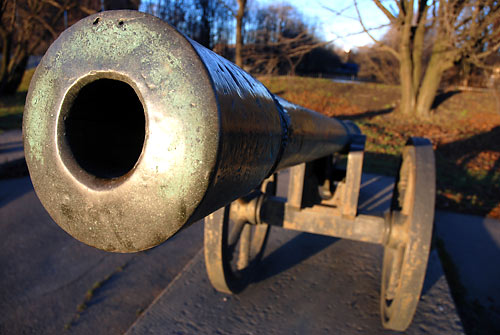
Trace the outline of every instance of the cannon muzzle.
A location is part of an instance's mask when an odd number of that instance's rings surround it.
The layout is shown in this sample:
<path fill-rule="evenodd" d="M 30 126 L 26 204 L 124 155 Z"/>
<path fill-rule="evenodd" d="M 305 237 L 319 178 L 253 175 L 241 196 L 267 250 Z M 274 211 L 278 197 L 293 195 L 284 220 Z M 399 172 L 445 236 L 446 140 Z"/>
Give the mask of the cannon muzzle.
<path fill-rule="evenodd" d="M 109 251 L 128 252 L 143 250 L 160 244 L 179 230 L 249 192 L 276 170 L 318 158 L 344 149 L 349 145 L 351 135 L 360 131 L 355 127 L 289 103 L 273 95 L 258 81 L 235 65 L 187 38 L 170 25 L 150 15 L 133 11 L 110 11 L 87 17 L 66 30 L 50 47 L 38 67 L 31 83 L 24 112 L 23 129 L 26 159 L 36 193 L 54 221 L 72 236 L 89 245 Z"/>

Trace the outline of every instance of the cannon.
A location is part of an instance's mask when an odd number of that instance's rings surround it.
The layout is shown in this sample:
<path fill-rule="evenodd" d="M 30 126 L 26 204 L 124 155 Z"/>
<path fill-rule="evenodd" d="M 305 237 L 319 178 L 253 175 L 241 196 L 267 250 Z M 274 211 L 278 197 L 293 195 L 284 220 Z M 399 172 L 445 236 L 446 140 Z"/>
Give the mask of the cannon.
<path fill-rule="evenodd" d="M 23 120 L 23 131 L 26 160 L 35 190 L 44 207 L 59 226 L 75 238 L 91 246 L 113 252 L 135 252 L 157 246 L 183 228 L 205 217 L 204 235 L 206 267 L 210 281 L 220 292 L 237 293 L 247 285 L 262 254 L 271 226 L 380 244 L 384 246 L 381 304 L 382 324 L 389 329 L 403 330 L 410 324 L 418 302 L 425 274 L 430 245 L 434 212 L 435 184 L 434 154 L 429 140 L 411 137 L 404 149 L 390 212 L 379 215 L 364 215 L 357 212 L 365 139 L 355 124 L 334 119 L 290 103 L 272 94 L 257 80 L 233 64 L 179 33 L 175 28 L 152 16 L 134 11 L 110 11 L 89 16 L 66 30 L 50 47 L 37 68 L 29 88 Z M 288 197 L 276 197 L 277 171 L 290 167 Z M 347 161 L 343 168 L 338 161 Z"/>

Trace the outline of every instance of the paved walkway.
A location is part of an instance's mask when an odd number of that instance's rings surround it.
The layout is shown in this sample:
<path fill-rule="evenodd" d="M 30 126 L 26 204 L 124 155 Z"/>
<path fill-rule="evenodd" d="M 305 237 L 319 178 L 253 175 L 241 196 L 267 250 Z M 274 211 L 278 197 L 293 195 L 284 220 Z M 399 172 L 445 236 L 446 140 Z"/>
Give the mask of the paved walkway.
<path fill-rule="evenodd" d="M 0 165 L 9 162 L 17 160 L 24 158 L 23 144 L 22 139 L 22 134 L 21 130 L 11 130 L 0 133 Z"/>
<path fill-rule="evenodd" d="M 459 306 L 466 330 L 476 334 L 500 334 L 500 221 L 492 219 L 469 215 L 439 211 L 436 213 L 435 236 L 442 249 L 441 256 L 451 280 Z"/>
<path fill-rule="evenodd" d="M 211 286 L 206 276 L 202 249 L 198 254 L 128 331 L 127 334 L 354 334 L 388 334 L 395 333 L 382 328 L 379 311 L 379 296 L 383 250 L 381 246 L 317 235 L 288 231 L 273 227 L 265 254 L 255 282 L 236 297 L 216 292 Z M 462 334 L 463 330 L 438 256 L 434 250 L 431 255 L 423 291 L 423 295 L 413 322 L 405 334 Z M 388 208 L 392 189 L 392 178 L 366 175 L 363 179 L 360 206 L 366 212 L 381 212 Z M 283 197 L 286 193 L 282 186 L 278 191 Z"/>
<path fill-rule="evenodd" d="M 32 333 L 43 334 L 61 333 L 65 329 L 74 334 L 121 334 L 136 322 L 130 332 L 137 333 L 146 318 L 136 323 L 137 317 L 146 309 L 145 317 L 154 313 L 178 322 L 157 324 L 158 333 L 193 333 L 195 328 L 202 329 L 201 333 L 211 334 L 216 326 L 223 332 L 246 330 L 254 333 L 267 327 L 275 333 L 280 333 L 280 329 L 293 332 L 342 329 L 346 333 L 372 333 L 371 328 L 381 333 L 378 311 L 378 289 L 380 281 L 380 248 L 370 245 L 314 235 L 297 233 L 274 229 L 258 280 L 238 297 L 229 297 L 215 292 L 208 284 L 201 255 L 203 224 L 196 224 L 160 246 L 149 251 L 136 254 L 111 254 L 88 247 L 70 237 L 51 221 L 34 194 L 29 178 L 0 180 L 0 262 L 3 272 L 0 278 L 0 334 Z M 437 257 L 433 256 L 426 293 L 414 326 L 416 333 L 426 330 L 446 329 L 458 333 L 461 327 Z M 364 188 L 378 188 L 383 179 L 375 177 Z M 383 206 L 383 202 L 361 199 L 368 204 Z M 375 193 L 384 198 L 388 190 Z M 163 309 L 167 300 L 169 308 Z M 184 327 L 180 321 L 188 323 Z"/>
<path fill-rule="evenodd" d="M 117 254 L 104 252 L 85 245 L 72 238 L 56 225 L 44 210 L 34 192 L 29 177 L 16 179 L 0 180 L 0 246 L 0 334 L 67 334 L 97 335 L 122 334 L 178 274 L 200 249 L 202 245 L 202 224 L 194 225 L 160 246 L 151 250 L 134 254 Z"/>
<path fill-rule="evenodd" d="M 313 331 L 347 333 L 382 333 L 378 313 L 378 293 L 380 282 L 380 250 L 377 246 L 313 235 L 273 229 L 268 249 L 257 281 L 239 296 L 232 297 L 217 293 L 208 285 L 201 256 L 203 224 L 196 224 L 157 248 L 139 254 L 110 254 L 86 246 L 70 237 L 51 221 L 35 195 L 29 177 L 0 180 L 0 268 L 0 334 L 32 333 L 43 334 L 61 333 L 65 328 L 76 334 L 109 334 L 164 329 L 159 333 L 192 333 L 199 328 L 209 333 L 217 327 L 222 332 L 239 331 L 272 333 Z M 500 258 L 500 223 L 495 220 L 438 211 L 436 217 L 436 236 L 443 251 L 444 266 L 455 274 L 455 287 L 461 287 L 466 316 L 469 307 L 479 309 L 472 322 L 484 322 L 489 329 L 498 329 L 500 305 L 500 267 L 496 266 Z M 461 328 L 438 257 L 435 251 L 431 256 L 423 299 L 409 333 L 459 333 Z M 392 178 L 366 175 L 364 179 L 359 207 L 365 212 L 384 211 L 392 193 Z M 22 159 L 21 135 L 19 131 L 0 134 L 0 162 Z M 475 330 L 466 323 L 465 331 L 471 333 Z"/>
<path fill-rule="evenodd" d="M 231 296 L 217 292 L 211 287 L 206 275 L 202 251 L 191 261 L 178 278 L 166 288 L 155 302 L 125 334 L 298 334 L 395 334 L 381 327 L 379 311 L 379 293 L 382 250 L 377 246 L 316 235 L 273 229 L 268 252 L 264 259 L 256 281 L 238 296 Z M 433 252 L 430 259 L 423 295 L 413 322 L 405 334 L 462 334 L 463 330 L 447 285 L 437 254 Z"/>
<path fill-rule="evenodd" d="M 24 154 L 21 130 L 11 130 L 1 133 L 0 134 L 0 179 L 15 178 L 28 175 L 27 167 L 24 158 Z"/>

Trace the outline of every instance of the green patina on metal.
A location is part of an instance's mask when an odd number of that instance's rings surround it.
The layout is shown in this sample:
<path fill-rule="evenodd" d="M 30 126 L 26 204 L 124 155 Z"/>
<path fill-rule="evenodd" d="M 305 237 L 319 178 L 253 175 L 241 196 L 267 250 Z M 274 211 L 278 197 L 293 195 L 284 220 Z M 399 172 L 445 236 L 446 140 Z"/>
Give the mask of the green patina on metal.
<path fill-rule="evenodd" d="M 166 23 L 145 14 L 131 11 L 115 11 L 95 14 L 73 25 L 51 46 L 43 60 L 32 88 L 32 101 L 27 104 L 27 129 L 28 165 L 37 169 L 33 183 L 41 200 L 53 218 L 70 234 L 90 245 L 117 251 L 136 251 L 153 247 L 151 235 L 169 237 L 186 224 L 196 221 L 236 197 L 247 193 L 274 169 L 282 151 L 284 133 L 275 101 L 267 90 L 253 78 L 221 58 L 188 39 Z M 93 156 L 88 141 L 110 143 L 122 136 L 129 138 L 130 131 L 123 132 L 117 125 L 123 112 L 129 112 L 128 105 L 122 105 L 118 94 L 107 100 L 105 94 L 94 100 L 91 95 L 81 104 L 82 118 L 73 117 L 73 107 L 85 87 L 100 79 L 125 82 L 135 91 L 143 107 L 145 135 L 139 139 L 142 148 L 132 168 L 119 175 L 109 178 L 86 169 L 87 160 L 98 166 L 107 155 Z M 290 151 L 294 162 L 311 159 L 336 150 L 327 148 L 313 151 Z M 81 147 L 90 148 L 83 157 L 69 143 L 68 129 L 84 132 L 78 137 Z M 315 120 L 303 136 L 313 132 L 315 125 L 326 123 L 334 125 L 337 121 L 307 114 Z M 95 130 L 99 125 L 104 128 L 102 137 L 96 136 Z M 101 215 L 92 217 L 90 208 L 100 211 Z M 123 216 L 118 217 L 112 208 L 123 210 Z M 73 208 L 71 217 L 63 208 Z M 61 194 L 72 194 L 67 198 L 61 199 Z M 99 113 L 91 114 L 96 107 Z M 138 202 L 142 208 L 136 210 Z"/>
<path fill-rule="evenodd" d="M 25 129 L 26 136 L 30 149 L 28 152 L 32 160 L 36 160 L 39 164 L 43 165 L 45 160 L 44 149 L 45 145 L 49 142 L 48 139 L 49 133 L 48 126 L 51 122 L 47 122 L 51 115 L 53 116 L 55 112 L 53 104 L 53 83 L 55 80 L 55 73 L 44 68 L 43 62 L 36 71 L 34 77 L 38 80 L 33 80 L 30 85 L 30 94 L 27 99 L 25 107 L 25 114 L 23 122 L 29 121 L 30 127 Z"/>
<path fill-rule="evenodd" d="M 132 55 L 134 50 L 144 45 L 154 46 L 159 37 L 158 33 L 149 29 L 139 20 L 132 19 L 120 20 L 109 20 L 102 19 L 96 24 L 88 24 L 78 34 L 74 34 L 64 40 L 62 47 L 65 52 L 65 60 L 78 59 L 99 59 L 107 63 L 114 64 L 118 61 L 125 60 Z M 123 22 L 120 26 L 119 22 Z"/>

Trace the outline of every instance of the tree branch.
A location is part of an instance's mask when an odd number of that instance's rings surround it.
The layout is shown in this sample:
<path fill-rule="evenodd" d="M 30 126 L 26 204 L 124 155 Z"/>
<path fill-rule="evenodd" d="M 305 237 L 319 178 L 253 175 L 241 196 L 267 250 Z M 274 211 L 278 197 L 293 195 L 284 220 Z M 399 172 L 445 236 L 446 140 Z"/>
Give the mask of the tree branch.
<path fill-rule="evenodd" d="M 376 46 L 389 52 L 395 56 L 399 61 L 400 57 L 400 56 L 398 52 L 394 49 L 393 48 L 386 45 L 374 38 L 365 25 L 360 13 L 356 0 L 354 0 L 354 4 L 358 18 L 360 25 L 362 26 L 363 32 L 367 34 L 372 40 L 376 45 Z"/>
<path fill-rule="evenodd" d="M 334 9 L 323 5 L 322 7 L 327 10 L 331 12 L 336 16 L 347 18 L 353 20 L 359 20 L 355 17 L 354 17 L 342 14 L 345 12 L 351 8 L 352 8 L 352 5 L 350 5 L 338 11 Z"/>
<path fill-rule="evenodd" d="M 221 0 L 218 0 L 219 5 L 220 4 L 230 12 L 232 16 L 236 18 L 237 14 L 232 8 L 227 5 L 225 1 Z"/>
<path fill-rule="evenodd" d="M 390 21 L 392 23 L 396 23 L 397 19 L 381 2 L 380 0 L 373 0 L 373 1 L 376 5 L 385 15 Z"/>

